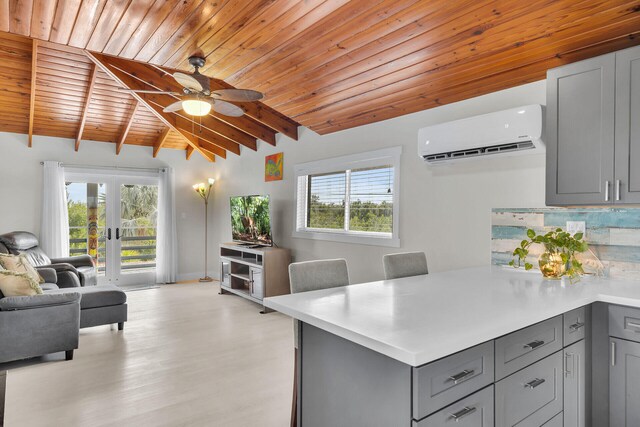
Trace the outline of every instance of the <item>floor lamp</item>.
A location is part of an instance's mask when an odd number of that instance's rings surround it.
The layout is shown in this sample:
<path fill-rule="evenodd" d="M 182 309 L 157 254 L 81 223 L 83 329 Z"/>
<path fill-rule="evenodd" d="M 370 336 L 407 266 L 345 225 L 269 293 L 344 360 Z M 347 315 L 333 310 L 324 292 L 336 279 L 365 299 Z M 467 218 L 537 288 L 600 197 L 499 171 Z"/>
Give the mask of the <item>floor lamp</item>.
<path fill-rule="evenodd" d="M 208 201 L 211 189 L 215 181 L 213 178 L 208 178 L 208 187 L 203 183 L 193 185 L 194 190 L 201 196 L 204 201 L 205 209 L 205 231 L 204 235 L 205 241 L 204 252 L 205 256 L 204 269 L 204 277 L 199 279 L 200 282 L 210 282 L 214 280 L 208 276 L 208 270 L 207 266 L 208 258 Z"/>

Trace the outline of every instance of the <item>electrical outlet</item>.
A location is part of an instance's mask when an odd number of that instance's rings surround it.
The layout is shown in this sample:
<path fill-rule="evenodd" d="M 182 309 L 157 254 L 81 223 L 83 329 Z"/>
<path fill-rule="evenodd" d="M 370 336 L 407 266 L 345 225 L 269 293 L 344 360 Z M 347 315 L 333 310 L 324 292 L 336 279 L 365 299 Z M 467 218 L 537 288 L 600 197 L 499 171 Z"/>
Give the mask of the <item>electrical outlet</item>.
<path fill-rule="evenodd" d="M 566 231 L 572 235 L 574 235 L 579 232 L 583 233 L 583 236 L 586 232 L 586 222 L 584 221 L 567 221 L 566 224 Z"/>

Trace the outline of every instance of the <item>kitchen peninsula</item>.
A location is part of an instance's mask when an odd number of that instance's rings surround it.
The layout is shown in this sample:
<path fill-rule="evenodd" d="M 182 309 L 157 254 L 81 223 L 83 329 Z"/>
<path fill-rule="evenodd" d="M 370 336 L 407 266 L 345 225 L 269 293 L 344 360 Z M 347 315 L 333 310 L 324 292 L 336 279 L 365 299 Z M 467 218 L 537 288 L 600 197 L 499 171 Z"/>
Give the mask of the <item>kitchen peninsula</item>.
<path fill-rule="evenodd" d="M 265 299 L 265 305 L 301 321 L 298 384 L 299 425 L 306 427 L 334 425 L 398 426 L 467 425 L 471 426 L 542 425 L 568 425 L 640 425 L 637 408 L 625 404 L 638 398 L 635 389 L 616 397 L 615 408 L 609 409 L 608 377 L 617 375 L 616 364 L 635 363 L 625 373 L 639 379 L 637 357 L 616 356 L 616 350 L 636 351 L 640 337 L 640 312 L 629 307 L 640 307 L 640 282 L 586 277 L 577 283 L 544 280 L 541 275 L 494 266 L 460 270 L 275 297 Z M 618 378 L 615 387 L 625 386 L 624 378 Z M 599 385 L 591 390 L 590 380 Z"/>

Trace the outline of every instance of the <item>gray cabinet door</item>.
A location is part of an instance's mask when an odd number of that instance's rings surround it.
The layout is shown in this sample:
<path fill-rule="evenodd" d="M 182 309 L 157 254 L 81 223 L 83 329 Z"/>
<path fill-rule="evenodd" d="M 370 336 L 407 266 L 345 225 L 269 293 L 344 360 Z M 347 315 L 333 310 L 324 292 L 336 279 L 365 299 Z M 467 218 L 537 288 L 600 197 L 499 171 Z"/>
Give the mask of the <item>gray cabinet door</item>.
<path fill-rule="evenodd" d="M 564 427 L 585 427 L 587 420 L 586 393 L 587 388 L 586 383 L 587 379 L 586 372 L 586 356 L 585 341 L 582 340 L 564 349 L 564 420 Z"/>
<path fill-rule="evenodd" d="M 546 180 L 546 205 L 562 205 L 603 204 L 612 203 L 614 172 L 615 53 L 613 53 L 549 70 L 547 74 L 547 108 L 546 141 L 547 145 Z"/>
<path fill-rule="evenodd" d="M 615 203 L 640 203 L 640 55 L 640 47 L 634 47 L 616 53 L 616 81 L 615 154 L 616 158 L 615 167 L 615 177 L 613 195 Z"/>
<path fill-rule="evenodd" d="M 262 269 L 255 268 L 251 267 L 250 270 L 250 279 L 251 285 L 250 292 L 252 297 L 259 299 L 263 299 L 264 295 L 264 290 L 262 277 L 263 273 Z"/>
<path fill-rule="evenodd" d="M 631 342 L 614 338 L 610 339 L 611 351 L 610 384 L 610 427 L 635 427 L 640 426 L 640 343 Z"/>
<path fill-rule="evenodd" d="M 494 386 L 489 386 L 441 410 L 418 422 L 413 420 L 413 427 L 485 427 L 494 427 Z"/>

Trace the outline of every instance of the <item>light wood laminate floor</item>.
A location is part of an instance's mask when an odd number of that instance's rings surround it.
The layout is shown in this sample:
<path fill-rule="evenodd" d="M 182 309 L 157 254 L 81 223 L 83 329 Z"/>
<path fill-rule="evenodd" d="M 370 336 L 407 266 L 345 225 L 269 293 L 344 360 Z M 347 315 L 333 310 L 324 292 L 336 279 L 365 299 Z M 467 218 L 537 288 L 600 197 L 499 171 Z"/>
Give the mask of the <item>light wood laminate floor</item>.
<path fill-rule="evenodd" d="M 5 427 L 49 426 L 287 426 L 289 422 L 293 364 L 293 336 L 291 319 L 278 313 L 259 314 L 259 306 L 234 295 L 218 295 L 218 284 L 176 284 L 154 289 L 128 292 L 129 316 L 124 332 L 118 332 L 116 327 L 104 326 L 81 330 L 79 347 L 73 361 L 64 361 L 64 353 L 0 366 L 8 371 Z"/>

